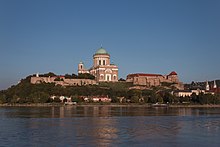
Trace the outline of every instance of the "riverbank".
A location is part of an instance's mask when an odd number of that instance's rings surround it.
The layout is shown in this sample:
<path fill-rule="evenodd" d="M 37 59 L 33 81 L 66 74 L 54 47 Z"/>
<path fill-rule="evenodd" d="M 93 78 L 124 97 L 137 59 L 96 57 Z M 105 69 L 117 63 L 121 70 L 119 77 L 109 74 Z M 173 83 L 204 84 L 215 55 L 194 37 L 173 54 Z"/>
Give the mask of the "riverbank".
<path fill-rule="evenodd" d="M 71 106 L 82 106 L 80 107 L 87 106 L 103 106 L 120 107 L 161 107 L 178 108 L 220 108 L 220 105 L 215 105 L 209 104 L 211 105 L 204 104 L 206 105 L 199 105 L 187 104 L 175 105 L 177 104 L 171 105 L 171 104 L 163 106 L 152 106 L 152 104 L 141 104 L 127 103 L 123 104 L 119 103 L 87 103 L 83 103 L 75 105 L 65 105 L 62 103 L 44 103 L 22 104 L 11 104 L 5 103 L 7 104 L 0 104 L 0 107 L 54 107 Z"/>

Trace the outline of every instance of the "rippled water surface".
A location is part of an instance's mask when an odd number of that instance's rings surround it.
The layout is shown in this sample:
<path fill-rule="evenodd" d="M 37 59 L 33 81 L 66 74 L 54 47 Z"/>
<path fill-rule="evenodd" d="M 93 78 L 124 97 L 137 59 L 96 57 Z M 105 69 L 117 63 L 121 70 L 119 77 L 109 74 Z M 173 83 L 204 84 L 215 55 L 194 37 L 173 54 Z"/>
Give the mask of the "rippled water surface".
<path fill-rule="evenodd" d="M 0 146 L 126 146 L 199 146 L 220 146 L 220 108 L 156 108 L 136 107 L 122 106 L 124 107 L 108 106 L 67 106 L 63 107 L 0 107 Z"/>

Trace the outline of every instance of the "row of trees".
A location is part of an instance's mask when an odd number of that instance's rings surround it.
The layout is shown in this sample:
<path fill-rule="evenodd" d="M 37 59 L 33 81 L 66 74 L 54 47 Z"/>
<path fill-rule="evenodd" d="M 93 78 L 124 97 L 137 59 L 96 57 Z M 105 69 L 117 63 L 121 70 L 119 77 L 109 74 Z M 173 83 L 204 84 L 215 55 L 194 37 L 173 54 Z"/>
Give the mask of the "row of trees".
<path fill-rule="evenodd" d="M 81 74 L 83 73 L 77 75 L 73 74 L 72 75 L 68 74 L 65 74 L 64 78 L 65 77 L 67 79 L 90 79 L 94 80 L 95 78 L 96 77 L 88 73 L 85 73 Z"/>
<path fill-rule="evenodd" d="M 124 82 L 110 83 L 100 83 L 99 85 L 81 86 L 64 87 L 51 83 L 31 84 L 30 81 L 31 76 L 30 76 L 23 80 L 17 85 L 10 88 L 8 90 L 0 91 L 0 103 L 43 103 L 52 102 L 50 98 L 51 95 L 60 96 L 64 96 L 71 97 L 76 100 L 80 101 L 79 96 L 108 96 L 112 98 L 112 102 L 120 102 L 143 103 L 180 103 L 203 104 L 220 104 L 220 95 L 202 94 L 202 93 L 198 95 L 194 94 L 190 97 L 177 97 L 171 94 L 171 91 L 160 87 L 155 87 L 150 90 L 140 90 L 134 89 L 128 90 L 133 84 Z"/>
<path fill-rule="evenodd" d="M 95 76 L 92 75 L 88 73 L 85 73 L 81 74 L 77 74 L 79 75 L 73 74 L 69 75 L 71 74 L 66 74 L 63 76 L 67 79 L 95 79 Z M 49 72 L 49 73 L 38 75 L 41 77 L 60 77 L 52 72 Z M 58 78 L 57 80 L 59 80 Z"/>
<path fill-rule="evenodd" d="M 179 104 L 201 104 L 220 104 L 220 95 L 207 94 L 201 93 L 198 95 L 197 96 L 194 92 L 191 96 L 185 97 L 178 97 L 174 95 L 173 96 L 169 90 L 158 91 L 152 90 L 130 90 L 129 92 L 128 90 L 127 98 L 132 101 L 130 102 L 139 103 L 137 102 L 146 103 L 165 103 L 174 104 L 172 103 Z"/>

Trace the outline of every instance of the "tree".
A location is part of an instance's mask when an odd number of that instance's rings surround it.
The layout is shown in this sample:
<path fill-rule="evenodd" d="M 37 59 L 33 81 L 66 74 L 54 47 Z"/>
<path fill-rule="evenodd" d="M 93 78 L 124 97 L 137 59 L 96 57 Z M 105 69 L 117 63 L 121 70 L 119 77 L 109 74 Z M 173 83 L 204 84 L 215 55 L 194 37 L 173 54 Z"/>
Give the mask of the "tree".
<path fill-rule="evenodd" d="M 173 101 L 173 95 L 172 94 L 168 92 L 164 92 L 163 95 L 163 99 L 165 103 L 172 103 Z"/>
<path fill-rule="evenodd" d="M 58 76 L 52 72 L 51 72 L 44 74 L 40 75 L 40 77 L 53 77 Z"/>
<path fill-rule="evenodd" d="M 55 81 L 65 81 L 61 78 L 58 77 L 53 80 Z"/>
<path fill-rule="evenodd" d="M 34 103 L 48 103 L 46 102 L 51 101 L 49 100 L 50 98 L 49 94 L 48 94 L 44 92 L 36 92 L 30 95 L 30 96 L 33 100 Z"/>
<path fill-rule="evenodd" d="M 124 97 L 121 97 L 111 96 L 112 100 L 111 102 L 114 103 L 118 103 L 122 102 L 123 98 Z"/>
<path fill-rule="evenodd" d="M 149 96 L 143 96 L 144 102 L 147 103 L 148 103 L 149 99 Z"/>
<path fill-rule="evenodd" d="M 19 101 L 19 97 L 17 95 L 13 95 L 13 96 L 10 102 L 13 103 L 17 103 Z"/>
<path fill-rule="evenodd" d="M 199 93 L 198 98 L 198 102 L 201 104 L 207 104 L 207 100 L 204 94 L 205 93 Z"/>
<path fill-rule="evenodd" d="M 173 103 L 179 103 L 180 102 L 180 98 L 175 96 L 173 96 Z"/>
<path fill-rule="evenodd" d="M 133 95 L 130 99 L 132 103 L 138 103 L 139 101 L 139 96 L 135 95 Z"/>
<path fill-rule="evenodd" d="M 123 82 L 126 81 L 125 79 L 121 78 L 117 81 Z"/>
<path fill-rule="evenodd" d="M 90 79 L 94 80 L 95 78 L 96 77 L 88 73 L 82 73 L 84 74 L 79 74 L 78 77 L 80 79 Z"/>
<path fill-rule="evenodd" d="M 72 76 L 68 74 L 65 74 L 65 78 L 68 79 L 72 79 Z"/>
<path fill-rule="evenodd" d="M 83 99 L 78 97 L 76 94 L 75 96 L 73 96 L 71 100 L 73 101 L 71 102 L 77 102 L 78 103 L 83 101 Z"/>
<path fill-rule="evenodd" d="M 6 95 L 4 94 L 0 94 L 0 104 L 2 104 L 7 102 Z"/>
<path fill-rule="evenodd" d="M 194 103 L 198 103 L 198 95 L 197 97 L 196 93 L 193 92 L 191 96 L 191 101 Z"/>
<path fill-rule="evenodd" d="M 186 97 L 180 97 L 180 102 L 183 103 L 189 103 L 190 101 L 190 97 L 188 96 L 184 96 Z"/>
<path fill-rule="evenodd" d="M 157 93 L 156 98 L 158 103 L 163 103 L 163 98 L 158 94 Z"/>
<path fill-rule="evenodd" d="M 149 98 L 148 102 L 151 103 L 156 103 L 157 101 L 156 94 L 153 94 L 149 96 Z"/>
<path fill-rule="evenodd" d="M 78 77 L 78 76 L 74 74 L 70 75 L 69 74 L 65 74 L 65 78 L 68 79 L 77 79 Z"/>
<path fill-rule="evenodd" d="M 137 89 L 133 89 L 128 91 L 128 96 L 127 96 L 129 100 L 130 98 L 131 102 L 136 103 L 138 103 L 140 98 L 142 97 L 142 91 Z"/>
<path fill-rule="evenodd" d="M 220 95 L 215 95 L 215 104 L 220 104 Z"/>

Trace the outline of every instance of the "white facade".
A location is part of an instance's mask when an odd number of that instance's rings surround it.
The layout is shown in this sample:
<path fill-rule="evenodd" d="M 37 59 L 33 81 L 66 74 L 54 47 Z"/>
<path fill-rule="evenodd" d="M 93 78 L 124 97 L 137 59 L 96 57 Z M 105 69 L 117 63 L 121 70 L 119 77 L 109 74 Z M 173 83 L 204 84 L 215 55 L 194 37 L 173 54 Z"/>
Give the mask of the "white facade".
<path fill-rule="evenodd" d="M 104 48 L 101 48 L 97 50 L 97 51 L 93 56 L 93 66 L 88 70 L 85 68 L 83 63 L 81 61 L 78 65 L 78 74 L 83 73 L 89 73 L 95 76 L 96 81 L 99 82 L 117 82 L 118 80 L 118 67 L 116 65 L 110 64 L 110 56 Z"/>

